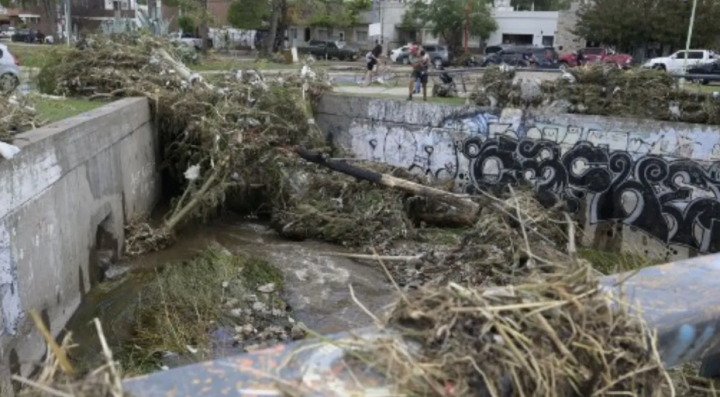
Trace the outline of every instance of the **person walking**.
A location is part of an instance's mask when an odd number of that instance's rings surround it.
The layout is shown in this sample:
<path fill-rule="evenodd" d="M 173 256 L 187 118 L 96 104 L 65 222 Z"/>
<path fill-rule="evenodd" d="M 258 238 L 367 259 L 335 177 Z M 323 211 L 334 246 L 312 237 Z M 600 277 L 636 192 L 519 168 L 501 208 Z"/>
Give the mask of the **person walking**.
<path fill-rule="evenodd" d="M 414 91 L 415 82 L 419 79 L 422 87 L 423 96 L 423 100 L 427 101 L 427 89 L 428 75 L 427 75 L 430 64 L 430 58 L 424 50 L 420 51 L 418 56 L 418 46 L 413 46 L 410 51 L 413 58 L 412 68 L 413 68 L 411 79 L 409 85 L 409 94 L 407 100 L 411 102 Z"/>
<path fill-rule="evenodd" d="M 381 57 L 383 49 L 382 45 L 377 42 L 376 41 L 376 46 L 372 50 L 367 53 L 365 58 L 367 69 L 365 80 L 365 85 L 368 86 L 372 83 L 373 77 L 373 72 L 378 63 L 380 57 Z"/>
<path fill-rule="evenodd" d="M 576 59 L 577 66 L 583 66 L 586 62 L 586 58 L 584 53 L 582 49 L 579 49 L 576 54 L 577 54 Z"/>

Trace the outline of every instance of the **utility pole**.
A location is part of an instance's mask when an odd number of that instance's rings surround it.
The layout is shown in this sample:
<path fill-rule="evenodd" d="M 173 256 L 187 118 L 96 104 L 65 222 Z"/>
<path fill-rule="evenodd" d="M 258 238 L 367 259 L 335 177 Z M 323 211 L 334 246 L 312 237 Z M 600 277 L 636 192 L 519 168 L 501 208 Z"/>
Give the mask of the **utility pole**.
<path fill-rule="evenodd" d="M 382 0 L 378 0 L 379 9 L 380 23 L 381 24 L 380 29 L 380 44 L 384 46 L 385 46 L 384 41 L 384 15 L 383 11 Z"/>
<path fill-rule="evenodd" d="M 689 24 L 686 42 L 682 73 L 685 74 L 687 73 L 687 69 L 688 53 L 690 48 L 693 29 L 694 27 L 695 16 L 696 12 L 697 0 L 693 0 L 692 10 Z M 679 84 L 680 88 L 684 88 L 685 78 L 681 78 Z"/>
<path fill-rule="evenodd" d="M 71 45 L 71 39 L 70 37 L 72 29 L 71 10 L 71 0 L 65 0 L 64 4 L 65 8 L 65 29 L 66 41 L 66 45 L 69 46 Z"/>
<path fill-rule="evenodd" d="M 471 12 L 471 0 L 467 0 L 466 5 L 466 20 L 464 32 L 464 50 L 466 54 L 468 53 L 469 35 L 470 16 Z"/>

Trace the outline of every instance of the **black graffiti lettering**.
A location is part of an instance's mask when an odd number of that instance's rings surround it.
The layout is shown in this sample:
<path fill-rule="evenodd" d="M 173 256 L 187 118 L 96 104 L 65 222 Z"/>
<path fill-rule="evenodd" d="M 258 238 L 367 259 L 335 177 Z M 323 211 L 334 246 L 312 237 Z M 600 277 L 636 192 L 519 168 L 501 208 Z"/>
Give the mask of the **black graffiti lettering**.
<path fill-rule="evenodd" d="M 527 182 L 534 186 L 539 201 L 548 207 L 563 201 L 568 211 L 578 212 L 586 200 L 589 206 L 589 223 L 594 224 L 606 222 L 619 222 L 641 231 L 666 244 L 679 244 L 707 253 L 720 252 L 720 163 L 715 163 L 706 168 L 698 162 L 686 159 L 668 160 L 656 155 L 644 155 L 635 159 L 625 151 L 609 151 L 608 145 L 596 145 L 587 141 L 578 141 L 563 154 L 560 145 L 551 140 L 516 139 L 509 136 L 496 136 L 483 141 L 482 137 L 472 136 L 462 143 L 460 152 L 469 162 L 469 183 L 463 185 L 468 194 L 483 190 L 498 191 L 508 184 Z"/>

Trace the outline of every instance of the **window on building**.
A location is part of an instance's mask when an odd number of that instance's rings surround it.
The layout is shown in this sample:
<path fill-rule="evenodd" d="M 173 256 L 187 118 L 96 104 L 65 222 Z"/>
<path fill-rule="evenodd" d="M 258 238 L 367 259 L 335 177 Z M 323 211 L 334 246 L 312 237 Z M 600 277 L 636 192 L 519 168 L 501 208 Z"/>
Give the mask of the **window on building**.
<path fill-rule="evenodd" d="M 552 47 L 554 44 L 554 36 L 543 36 L 542 39 L 542 46 L 547 47 Z"/>
<path fill-rule="evenodd" d="M 123 4 L 119 1 L 113 1 L 113 10 L 116 11 L 120 11 L 122 8 L 121 4 Z"/>
<path fill-rule="evenodd" d="M 328 32 L 327 29 L 318 29 L 316 38 L 319 40 L 327 40 L 328 36 Z"/>
<path fill-rule="evenodd" d="M 291 29 L 292 38 L 295 39 L 299 38 L 298 37 L 298 30 L 296 28 L 292 28 L 294 29 Z"/>
<path fill-rule="evenodd" d="M 356 31 L 356 41 L 359 42 L 367 42 L 368 40 L 368 32 L 366 31 Z"/>

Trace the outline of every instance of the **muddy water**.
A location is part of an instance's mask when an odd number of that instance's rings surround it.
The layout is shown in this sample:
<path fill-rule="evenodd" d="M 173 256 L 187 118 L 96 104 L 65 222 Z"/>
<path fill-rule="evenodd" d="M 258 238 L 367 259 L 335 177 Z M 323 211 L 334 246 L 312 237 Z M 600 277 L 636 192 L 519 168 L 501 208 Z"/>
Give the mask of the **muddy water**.
<path fill-rule="evenodd" d="M 82 349 L 75 353 L 83 359 L 97 353 L 97 341 L 90 323 L 93 317 L 100 318 L 112 344 L 118 345 L 124 339 L 128 321 L 133 321 L 127 305 L 135 300 L 142 285 L 152 279 L 155 268 L 166 263 L 190 258 L 196 253 L 216 243 L 232 252 L 248 254 L 269 261 L 283 271 L 286 279 L 285 300 L 292 308 L 292 317 L 297 321 L 302 321 L 312 330 L 324 334 L 371 325 L 371 320 L 352 300 L 349 288 L 350 283 L 358 300 L 375 313 L 380 311 L 392 300 L 392 290 L 381 269 L 377 266 L 362 264 L 347 258 L 322 255 L 323 252 L 349 252 L 337 246 L 313 241 L 291 242 L 280 238 L 263 224 L 248 222 L 236 217 L 226 217 L 209 225 L 188 228 L 172 248 L 119 264 L 133 269 L 132 273 L 120 281 L 100 284 L 88 294 L 68 326 Z M 237 354 L 239 351 L 222 351 L 215 355 Z"/>

